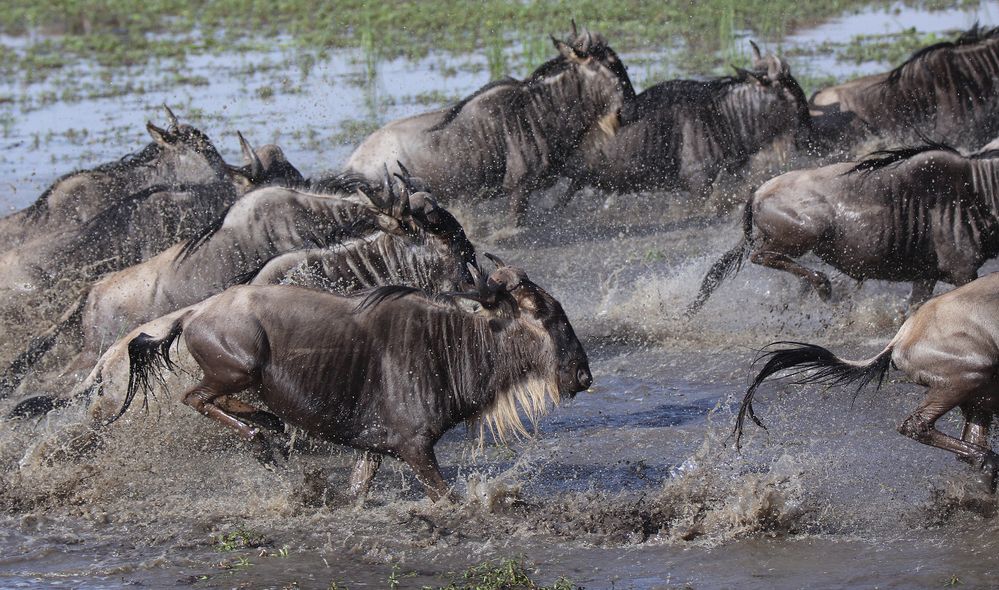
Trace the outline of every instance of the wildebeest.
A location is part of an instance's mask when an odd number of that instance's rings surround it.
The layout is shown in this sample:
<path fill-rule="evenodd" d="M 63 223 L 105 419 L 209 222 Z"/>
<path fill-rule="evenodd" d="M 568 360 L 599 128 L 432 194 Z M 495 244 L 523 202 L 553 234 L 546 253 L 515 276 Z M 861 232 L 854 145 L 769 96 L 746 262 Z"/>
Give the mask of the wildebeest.
<path fill-rule="evenodd" d="M 323 217 L 302 220 L 293 233 L 284 227 L 296 205 L 277 207 L 272 197 L 264 198 L 234 220 L 228 218 L 219 226 L 218 235 L 207 240 L 208 256 L 177 260 L 184 246 L 176 246 L 162 264 L 143 264 L 96 283 L 84 299 L 66 312 L 58 324 L 37 338 L 11 365 L 0 379 L 0 395 L 7 395 L 16 388 L 34 363 L 53 346 L 59 335 L 78 323 L 82 332 L 79 353 L 64 372 L 69 375 L 92 366 L 101 351 L 123 333 L 144 322 L 216 294 L 232 284 L 247 282 L 257 285 L 289 282 L 345 293 L 376 286 L 395 284 L 417 287 L 434 293 L 461 289 L 472 283 L 467 265 L 477 266 L 474 248 L 456 219 L 424 192 L 409 194 L 409 186 L 398 196 L 390 183 L 385 200 L 375 187 L 364 186 L 364 198 L 324 197 L 332 209 L 351 225 L 331 230 L 330 245 L 315 249 L 316 242 L 299 239 L 308 235 L 308 223 L 313 223 L 316 231 L 330 220 Z M 274 251 L 278 253 L 246 270 L 249 262 Z M 51 408 L 53 403 L 41 404 L 33 398 L 26 407 Z M 359 237 L 338 237 L 335 231 L 351 236 L 360 228 L 366 228 Z M 197 284 L 188 283 L 185 277 L 198 277 Z M 240 224 L 247 219 L 257 220 L 250 226 Z M 280 196 L 300 200 L 302 194 Z M 273 219 L 261 214 L 268 212 L 277 216 Z M 343 186 L 354 186 L 348 178 Z M 15 414 L 28 413 L 20 409 Z"/>
<path fill-rule="evenodd" d="M 558 180 L 567 157 L 574 152 L 591 129 L 601 129 L 610 136 L 615 132 L 619 108 L 635 94 L 623 64 L 601 35 L 584 31 L 577 34 L 573 25 L 574 35 L 566 42 L 552 38 L 560 55 L 540 66 L 523 82 L 509 77 L 490 83 L 445 111 L 439 111 L 395 121 L 372 134 L 351 155 L 346 165 L 347 172 L 357 173 L 373 180 L 380 177 L 383 167 L 399 161 L 428 183 L 431 194 L 442 199 L 464 199 L 499 192 L 509 195 L 515 222 L 523 223 L 529 192 L 550 186 Z"/>
<path fill-rule="evenodd" d="M 114 162 L 103 164 L 92 169 L 74 172 L 59 178 L 29 207 L 0 219 L 0 249 L 6 250 L 34 237 L 79 228 L 102 212 L 153 187 L 169 190 L 224 181 L 241 174 L 241 170 L 228 166 L 205 134 L 196 128 L 180 123 L 170 109 L 166 108 L 169 125 L 165 130 L 149 122 L 146 127 L 153 141 L 141 151 Z"/>
<path fill-rule="evenodd" d="M 816 133 L 833 142 L 852 141 L 873 134 L 897 141 L 909 141 L 918 137 L 976 148 L 999 133 L 999 28 L 985 29 L 977 25 L 951 42 L 942 42 L 921 49 L 892 71 L 868 76 L 816 92 L 810 102 Z"/>
<path fill-rule="evenodd" d="M 686 190 L 696 195 L 706 195 L 720 172 L 736 173 L 744 167 L 753 155 L 783 138 L 805 145 L 810 135 L 810 118 L 806 96 L 784 60 L 771 54 L 764 56 L 753 42 L 754 62 L 752 71 L 737 69 L 737 75 L 706 80 L 670 80 L 647 89 L 622 107 L 619 130 L 611 137 L 599 137 L 584 143 L 577 156 L 569 159 L 566 173 L 573 181 L 562 205 L 581 187 L 591 185 L 610 191 L 623 192 L 666 188 Z"/>
<path fill-rule="evenodd" d="M 746 416 L 762 426 L 753 409 L 754 396 L 762 382 L 771 375 L 792 368 L 797 383 L 858 384 L 860 388 L 871 382 L 882 383 L 890 367 L 894 366 L 915 383 L 929 388 L 926 396 L 916 409 L 898 427 L 899 432 L 922 443 L 947 450 L 984 471 L 995 489 L 999 458 L 989 447 L 989 429 L 999 405 L 995 377 L 999 369 L 999 273 L 993 273 L 930 300 L 905 322 L 894 337 L 880 353 L 865 361 L 842 360 L 826 349 L 815 345 L 789 342 L 778 342 L 773 345 L 791 345 L 765 352 L 766 363 L 748 390 L 741 405 L 735 427 L 738 446 Z M 935 428 L 936 421 L 954 408 L 960 408 L 966 420 L 960 439 L 944 434 Z"/>
<path fill-rule="evenodd" d="M 788 272 L 808 281 L 824 301 L 831 296 L 831 284 L 824 273 L 806 268 L 793 259 L 811 251 L 828 264 L 856 280 L 873 279 L 913 282 L 909 309 L 913 309 L 931 296 L 937 280 L 961 286 L 975 279 L 980 266 L 999 252 L 999 151 L 967 157 L 944 145 L 935 144 L 877 152 L 858 163 L 842 163 L 813 169 L 788 172 L 763 184 L 747 202 L 742 219 L 744 239 L 711 267 L 689 312 L 699 309 L 722 280 L 737 270 L 751 246 L 750 260 L 757 264 Z"/>
<path fill-rule="evenodd" d="M 318 437 L 365 451 L 350 480 L 355 492 L 365 493 L 383 454 L 399 458 L 412 467 L 432 501 L 445 496 L 449 490 L 438 468 L 433 447 L 442 435 L 460 422 L 475 421 L 490 425 L 497 436 L 526 430 L 518 414 L 518 406 L 533 420 L 546 410 L 548 398 L 555 402 L 588 388 L 592 381 L 586 354 L 558 301 L 529 279 L 524 271 L 501 264 L 487 279 L 476 276 L 477 290 L 436 296 L 416 289 L 396 286 L 382 287 L 351 298 L 290 286 L 237 286 L 184 311 L 162 333 L 133 335 L 128 341 L 131 377 L 126 399 L 112 421 L 123 415 L 140 389 L 148 392 L 151 376 L 160 364 L 170 365 L 168 350 L 182 334 L 189 353 L 205 373 L 198 384 L 182 395 L 183 403 L 231 428 L 248 441 L 260 437 L 258 431 L 242 418 L 259 410 L 232 396 L 254 388 L 267 409 L 283 420 Z"/>

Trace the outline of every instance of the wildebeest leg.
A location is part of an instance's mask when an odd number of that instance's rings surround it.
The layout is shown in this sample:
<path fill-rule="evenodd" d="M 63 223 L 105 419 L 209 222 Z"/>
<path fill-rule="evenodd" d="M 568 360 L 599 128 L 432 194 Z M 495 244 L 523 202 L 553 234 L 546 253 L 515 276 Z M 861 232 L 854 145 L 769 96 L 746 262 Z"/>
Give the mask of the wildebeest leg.
<path fill-rule="evenodd" d="M 442 476 L 432 445 L 421 445 L 417 444 L 403 452 L 400 452 L 400 457 L 414 470 L 419 481 L 424 485 L 427 496 L 435 503 L 443 497 L 454 500 L 448 493 L 448 487 Z"/>
<path fill-rule="evenodd" d="M 938 419 L 958 405 L 967 396 L 965 391 L 936 387 L 930 389 L 925 400 L 897 429 L 900 433 L 924 444 L 947 450 L 966 460 L 986 473 L 990 478 L 990 489 L 995 490 L 996 475 L 999 470 L 999 457 L 986 447 L 949 436 L 935 429 L 935 424 Z"/>
<path fill-rule="evenodd" d="M 364 452 L 355 464 L 349 479 L 349 493 L 355 498 L 362 498 L 366 496 L 373 480 L 381 463 L 382 455 L 369 452 Z"/>
<path fill-rule="evenodd" d="M 831 284 L 826 275 L 818 271 L 811 270 L 801 265 L 786 255 L 777 252 L 762 250 L 754 251 L 750 258 L 753 263 L 784 271 L 800 277 L 809 282 L 823 301 L 828 301 L 831 297 Z"/>
<path fill-rule="evenodd" d="M 285 430 L 285 424 L 280 418 L 271 413 L 258 408 L 228 395 L 222 395 L 210 402 L 235 418 L 251 422 L 257 425 L 280 434 L 284 434 Z"/>
<path fill-rule="evenodd" d="M 253 440 L 259 431 L 227 413 L 212 402 L 224 394 L 214 390 L 202 382 L 188 391 L 182 399 L 183 403 L 190 406 L 203 415 L 216 420 L 234 430 L 247 440 Z"/>
<path fill-rule="evenodd" d="M 965 418 L 965 422 L 962 433 L 962 440 L 968 443 L 976 445 L 985 448 L 989 448 L 989 433 L 993 417 L 991 413 L 983 411 L 962 407 L 962 412 Z M 958 459 L 965 462 L 970 462 L 964 457 L 958 456 Z"/>
<path fill-rule="evenodd" d="M 551 211 L 556 212 L 564 210 L 568 205 L 574 196 L 582 189 L 583 181 L 574 178 L 571 179 L 568 187 L 564 193 L 557 200 Z"/>
<path fill-rule="evenodd" d="M 913 284 L 908 305 L 908 314 L 910 315 L 916 311 L 921 305 L 931 298 L 935 287 L 936 279 L 920 279 L 913 282 Z"/>
<path fill-rule="evenodd" d="M 519 186 L 510 191 L 510 212 L 516 227 L 520 227 L 525 224 L 528 210 L 528 191 L 524 186 Z"/>

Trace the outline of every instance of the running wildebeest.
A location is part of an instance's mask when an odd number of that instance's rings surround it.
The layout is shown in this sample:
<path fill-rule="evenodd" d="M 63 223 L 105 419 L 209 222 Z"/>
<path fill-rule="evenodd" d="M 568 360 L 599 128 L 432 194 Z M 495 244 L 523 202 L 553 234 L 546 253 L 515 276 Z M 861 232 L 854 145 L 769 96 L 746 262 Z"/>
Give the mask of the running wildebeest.
<path fill-rule="evenodd" d="M 753 409 L 754 396 L 763 381 L 778 372 L 793 368 L 796 383 L 820 383 L 832 385 L 858 383 L 860 388 L 871 382 L 881 385 L 890 367 L 894 366 L 914 382 L 928 388 L 927 395 L 915 410 L 898 427 L 899 432 L 922 443 L 947 450 L 982 470 L 989 477 L 991 488 L 995 490 L 999 458 L 989 447 L 989 431 L 994 415 L 999 409 L 995 377 L 999 369 L 999 273 L 992 273 L 929 301 L 905 322 L 894 337 L 880 353 L 864 361 L 842 360 L 821 346 L 781 341 L 773 345 L 791 345 L 766 352 L 761 358 L 768 359 L 743 398 L 734 431 L 739 445 L 746 416 L 762 426 Z M 960 408 L 966 420 L 960 439 L 944 434 L 935 428 L 936 421 L 954 408 Z"/>
<path fill-rule="evenodd" d="M 103 211 L 115 206 L 121 201 L 155 186 L 168 190 L 229 180 L 241 172 L 226 164 L 206 135 L 196 128 L 180 123 L 169 108 L 165 108 L 169 123 L 167 130 L 150 123 L 146 127 L 153 141 L 142 150 L 121 160 L 100 165 L 92 169 L 74 172 L 59 178 L 29 207 L 0 219 L 0 249 L 5 250 L 31 239 L 78 228 Z"/>
<path fill-rule="evenodd" d="M 353 152 L 346 165 L 347 171 L 374 180 L 380 177 L 383 167 L 399 161 L 428 183 L 430 193 L 441 199 L 462 199 L 495 193 L 508 194 L 515 223 L 524 222 L 530 192 L 552 186 L 559 178 L 567 158 L 576 151 L 585 135 L 595 129 L 613 136 L 620 108 L 635 95 L 623 64 L 601 35 L 585 31 L 577 33 L 573 24 L 573 36 L 566 42 L 551 38 L 560 55 L 540 66 L 524 81 L 508 78 L 493 81 L 449 109 L 394 121 L 371 135 Z"/>
<path fill-rule="evenodd" d="M 987 29 L 976 25 L 952 42 L 943 42 L 921 49 L 892 71 L 863 77 L 816 93 L 809 102 L 816 134 L 834 143 L 857 140 L 873 134 L 897 141 L 909 141 L 918 137 L 976 148 L 995 136 L 999 130 L 999 28 Z"/>
<path fill-rule="evenodd" d="M 652 86 L 624 105 L 617 133 L 611 137 L 603 136 L 584 143 L 577 156 L 569 159 L 566 175 L 573 181 L 560 205 L 565 205 L 575 192 L 588 185 L 615 192 L 661 189 L 682 189 L 696 195 L 707 195 L 720 172 L 738 173 L 752 156 L 783 138 L 805 146 L 809 139 L 811 125 L 806 96 L 784 60 L 771 54 L 763 56 L 756 44 L 751 42 L 754 55 L 753 71 L 737 69 L 737 75 L 706 80 L 672 80 Z"/>
<path fill-rule="evenodd" d="M 807 281 L 824 301 L 831 297 L 831 284 L 824 273 L 806 268 L 793 259 L 812 251 L 823 261 L 856 280 L 873 279 L 913 282 L 909 306 L 912 311 L 931 296 L 937 280 L 961 286 L 975 279 L 981 264 L 999 254 L 999 152 L 988 152 L 968 157 L 940 144 L 876 152 L 860 162 L 834 164 L 814 169 L 788 172 L 763 184 L 746 203 L 742 219 L 744 238 L 712 266 L 705 277 L 696 300 L 688 307 L 688 314 L 698 310 L 724 278 L 737 271 L 750 248 L 750 260 L 756 264 L 788 272 Z"/>
<path fill-rule="evenodd" d="M 434 296 L 413 288 L 393 286 L 379 288 L 351 298 L 290 286 L 237 286 L 186 310 L 160 334 L 139 333 L 129 339 L 130 386 L 123 404 L 111 422 L 123 415 L 140 389 L 147 392 L 157 367 L 170 366 L 169 347 L 182 334 L 189 353 L 205 373 L 200 382 L 183 395 L 182 402 L 227 426 L 247 440 L 259 439 L 261 433 L 241 419 L 260 410 L 232 396 L 254 388 L 267 408 L 283 420 L 318 437 L 365 451 L 350 479 L 353 492 L 365 494 L 384 454 L 404 460 L 415 472 L 433 502 L 449 494 L 434 454 L 434 444 L 444 433 L 463 421 L 490 425 L 495 435 L 527 431 L 518 414 L 518 405 L 532 421 L 547 410 L 549 397 L 554 403 L 588 388 L 592 381 L 587 357 L 558 301 L 529 279 L 525 272 L 497 261 L 498 267 L 486 280 L 476 274 L 477 291 Z"/>
<path fill-rule="evenodd" d="M 70 377 L 79 370 L 92 367 L 100 352 L 121 334 L 146 321 L 213 295 L 233 284 L 244 282 L 257 285 L 289 282 L 346 294 L 365 288 L 394 284 L 416 287 L 433 293 L 460 290 L 471 284 L 468 265 L 477 266 L 474 248 L 457 220 L 424 192 L 408 193 L 415 186 L 407 180 L 404 193 L 397 195 L 390 183 L 386 201 L 381 199 L 374 187 L 365 187 L 366 214 L 373 218 L 370 229 L 362 236 L 344 239 L 326 247 L 285 250 L 244 273 L 244 258 L 238 259 L 234 269 L 225 266 L 234 259 L 216 256 L 179 263 L 187 275 L 202 278 L 197 288 L 170 274 L 176 267 L 151 267 L 157 278 L 149 279 L 146 272 L 126 273 L 108 289 L 103 281 L 95 284 L 86 298 L 72 307 L 52 329 L 37 338 L 11 365 L 0 378 L 0 396 L 7 396 L 18 386 L 33 364 L 54 345 L 57 337 L 77 323 L 81 332 L 79 352 L 63 372 Z M 14 409 L 14 415 L 29 415 L 28 407 L 45 411 L 66 402 L 64 397 L 43 396 L 30 398 Z M 157 289 L 145 293 L 134 290 L 144 288 L 134 277 L 145 278 Z M 254 207 L 253 219 L 262 211 L 272 211 L 273 201 L 265 200 L 263 206 Z M 216 242 L 216 252 L 229 252 L 230 240 Z M 266 241 L 270 233 L 249 231 L 257 239 Z M 241 236 L 249 229 L 272 227 L 265 223 L 254 228 L 236 227 Z M 273 241 L 258 246 L 258 252 L 268 250 Z M 286 236 L 285 246 L 295 243 L 292 236 Z M 164 293 L 173 295 L 168 298 L 158 297 Z"/>

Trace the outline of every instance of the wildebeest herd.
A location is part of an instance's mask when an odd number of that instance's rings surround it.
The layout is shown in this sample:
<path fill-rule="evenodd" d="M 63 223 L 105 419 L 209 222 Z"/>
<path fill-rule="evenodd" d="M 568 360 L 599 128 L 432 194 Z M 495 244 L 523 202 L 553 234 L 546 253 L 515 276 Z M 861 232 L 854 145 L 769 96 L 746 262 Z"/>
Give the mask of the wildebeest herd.
<path fill-rule="evenodd" d="M 254 150 L 240 133 L 241 166 L 227 165 L 205 133 L 179 121 L 167 107 L 167 128 L 147 124 L 152 143 L 124 159 L 62 176 L 28 208 L 0 220 L 4 282 L 0 319 L 10 330 L 30 310 L 43 329 L 28 338 L 0 341 L 0 397 L 13 397 L 12 420 L 86 403 L 94 437 L 124 416 L 137 396 L 146 397 L 176 360 L 180 344 L 202 371 L 197 383 L 178 395 L 183 403 L 249 440 L 258 459 L 271 466 L 287 427 L 362 451 L 349 482 L 353 494 L 365 494 L 384 454 L 406 461 L 433 500 L 452 495 L 438 468 L 433 445 L 459 422 L 477 423 L 498 437 L 529 433 L 522 416 L 534 423 L 553 403 L 591 387 L 589 360 L 560 303 L 520 269 L 487 254 L 493 269 L 487 273 L 460 223 L 443 205 L 501 195 L 508 197 L 512 225 L 529 221 L 531 195 L 566 178 L 569 186 L 550 213 L 556 216 L 582 187 L 617 192 L 676 189 L 703 199 L 721 174 L 741 175 L 755 155 L 787 145 L 815 167 L 790 171 L 764 183 L 744 204 L 741 241 L 711 267 L 687 313 L 693 315 L 744 260 L 797 275 L 824 300 L 832 294 L 828 276 L 795 260 L 808 252 L 852 278 L 913 282 L 909 318 L 884 350 L 867 362 L 844 361 L 819 346 L 796 343 L 770 350 L 737 415 L 737 441 L 747 416 L 758 423 L 752 400 L 763 379 L 788 368 L 808 372 L 802 382 L 880 382 L 892 364 L 930 391 L 926 401 L 899 426 L 903 435 L 948 450 L 983 470 L 995 487 L 999 459 L 988 446 L 988 430 L 997 405 L 992 391 L 999 362 L 999 277 L 976 278 L 981 264 L 999 254 L 999 151 L 983 144 L 999 131 L 999 30 L 975 27 L 954 41 L 926 47 L 894 70 L 818 91 L 809 101 L 785 60 L 752 46 L 752 68 L 708 80 L 670 80 L 636 94 L 624 64 L 603 36 L 574 26 L 566 39 L 551 38 L 558 54 L 525 78 L 495 80 L 453 106 L 389 123 L 358 145 L 340 174 L 307 180 L 273 144 Z M 957 406 L 968 421 L 960 440 L 935 430 L 935 421 Z M 857 160 L 852 153 L 873 138 L 890 146 Z M 959 288 L 931 300 L 938 280 Z"/>

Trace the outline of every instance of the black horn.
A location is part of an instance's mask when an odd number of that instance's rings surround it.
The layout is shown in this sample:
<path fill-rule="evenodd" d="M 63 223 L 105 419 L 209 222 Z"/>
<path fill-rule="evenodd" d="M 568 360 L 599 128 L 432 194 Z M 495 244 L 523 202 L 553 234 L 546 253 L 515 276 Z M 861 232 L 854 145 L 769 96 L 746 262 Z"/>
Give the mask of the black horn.
<path fill-rule="evenodd" d="M 239 130 L 237 134 L 244 160 L 250 167 L 250 174 L 252 179 L 259 179 L 263 174 L 263 165 L 255 152 Z"/>
<path fill-rule="evenodd" d="M 162 106 L 166 113 L 169 126 L 175 128 L 177 128 L 179 125 L 178 119 L 171 109 L 164 103 Z"/>

